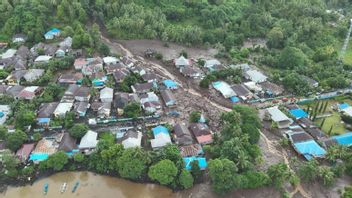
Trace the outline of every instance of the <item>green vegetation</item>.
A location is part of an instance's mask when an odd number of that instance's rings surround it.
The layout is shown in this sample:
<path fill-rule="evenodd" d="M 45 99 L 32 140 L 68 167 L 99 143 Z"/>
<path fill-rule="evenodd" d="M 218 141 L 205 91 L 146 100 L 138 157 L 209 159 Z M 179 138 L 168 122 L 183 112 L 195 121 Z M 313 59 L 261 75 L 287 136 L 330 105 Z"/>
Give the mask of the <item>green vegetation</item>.
<path fill-rule="evenodd" d="M 75 125 L 71 128 L 69 130 L 70 135 L 75 138 L 81 138 L 86 134 L 88 130 L 88 126 L 84 124 L 73 124 Z"/>
<path fill-rule="evenodd" d="M 155 164 L 156 165 L 151 166 L 148 172 L 148 176 L 153 180 L 155 180 L 159 182 L 160 184 L 165 185 L 171 184 L 174 181 L 177 174 L 177 168 L 175 164 L 171 160 L 165 159 L 166 160 L 162 160 Z M 186 183 L 186 186 L 190 185 L 189 184 L 187 185 Z M 183 185 L 182 184 L 183 188 L 185 185 Z"/>

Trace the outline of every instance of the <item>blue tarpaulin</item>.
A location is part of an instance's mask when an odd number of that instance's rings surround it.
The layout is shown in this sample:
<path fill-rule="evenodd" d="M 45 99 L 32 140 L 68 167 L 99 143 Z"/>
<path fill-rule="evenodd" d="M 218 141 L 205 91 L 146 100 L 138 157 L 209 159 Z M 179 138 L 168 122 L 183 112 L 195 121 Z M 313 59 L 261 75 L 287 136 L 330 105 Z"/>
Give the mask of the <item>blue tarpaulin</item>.
<path fill-rule="evenodd" d="M 296 148 L 297 152 L 301 153 L 307 160 L 311 160 L 314 157 L 321 157 L 325 155 L 326 153 L 326 152 L 318 143 L 313 140 L 303 142 L 295 143 L 294 146 Z"/>
<path fill-rule="evenodd" d="M 50 118 L 38 118 L 37 120 L 39 124 L 48 123 L 50 122 Z"/>
<path fill-rule="evenodd" d="M 295 117 L 297 119 L 304 118 L 308 117 L 308 115 L 304 110 L 300 109 L 294 109 L 289 111 L 291 115 Z"/>
<path fill-rule="evenodd" d="M 349 104 L 345 103 L 341 103 L 343 104 L 339 104 L 338 107 L 338 108 L 342 110 L 348 108 L 349 106 Z"/>
<path fill-rule="evenodd" d="M 191 170 L 191 162 L 195 160 L 199 161 L 198 162 L 198 164 L 201 170 L 205 170 L 207 167 L 207 165 L 206 158 L 202 157 L 187 157 L 183 158 L 186 171 L 187 170 Z"/>
<path fill-rule="evenodd" d="M 0 112 L 0 118 L 2 118 L 5 114 L 2 112 Z"/>
<path fill-rule="evenodd" d="M 155 136 L 161 133 L 163 133 L 167 135 L 169 135 L 169 132 L 167 128 L 163 126 L 160 125 L 152 129 L 152 131 L 154 135 Z"/>
<path fill-rule="evenodd" d="M 175 81 L 167 79 L 168 80 L 164 80 L 163 83 L 168 89 L 177 89 L 178 87 L 177 83 Z"/>
<path fill-rule="evenodd" d="M 29 160 L 36 161 L 43 161 L 47 159 L 48 159 L 49 155 L 45 153 L 33 153 L 35 154 L 31 154 Z"/>
<path fill-rule="evenodd" d="M 347 133 L 340 135 L 332 137 L 337 140 L 336 141 L 338 142 L 338 144 L 347 146 L 351 146 L 352 144 L 352 132 L 350 132 L 348 133 Z"/>
<path fill-rule="evenodd" d="M 236 103 L 240 101 L 240 99 L 238 97 L 234 96 L 229 99 L 234 103 Z"/>

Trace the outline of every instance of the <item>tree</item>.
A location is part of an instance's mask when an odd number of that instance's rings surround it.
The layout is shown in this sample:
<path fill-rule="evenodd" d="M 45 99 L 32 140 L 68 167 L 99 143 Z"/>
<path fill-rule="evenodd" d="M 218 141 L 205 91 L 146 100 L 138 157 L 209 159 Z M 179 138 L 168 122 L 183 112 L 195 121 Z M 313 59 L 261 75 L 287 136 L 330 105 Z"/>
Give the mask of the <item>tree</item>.
<path fill-rule="evenodd" d="M 3 125 L 1 125 L 0 128 L 0 140 L 5 140 L 7 135 L 7 131 L 8 131 L 6 127 Z"/>
<path fill-rule="evenodd" d="M 183 169 L 180 174 L 178 179 L 180 184 L 181 185 L 183 189 L 187 189 L 192 187 L 193 185 L 194 180 L 190 172 L 184 169 Z"/>
<path fill-rule="evenodd" d="M 6 144 L 9 149 L 13 151 L 15 151 L 20 148 L 20 147 L 27 139 L 27 134 L 20 130 L 16 130 L 16 132 L 8 134 L 6 140 L 7 144 Z"/>
<path fill-rule="evenodd" d="M 124 115 L 129 118 L 136 118 L 140 116 L 141 116 L 142 111 L 141 106 L 137 103 L 133 102 L 131 103 L 130 103 L 124 107 Z"/>
<path fill-rule="evenodd" d="M 111 55 L 110 54 L 110 49 L 106 44 L 102 43 L 100 44 L 98 50 L 99 48 L 99 53 L 105 56 Z"/>
<path fill-rule="evenodd" d="M 234 162 L 231 161 L 225 158 L 226 159 L 216 159 L 210 160 L 208 165 L 209 173 L 212 183 L 212 189 L 217 193 L 222 195 L 228 192 L 234 188 L 235 186 L 235 177 L 237 174 L 237 170 L 238 170 Z"/>
<path fill-rule="evenodd" d="M 190 123 L 195 123 L 199 122 L 201 116 L 201 112 L 197 111 L 194 111 L 190 113 L 190 115 L 189 119 Z"/>
<path fill-rule="evenodd" d="M 38 133 L 34 133 L 33 136 L 33 140 L 37 142 L 42 139 L 42 135 L 41 134 L 37 132 Z"/>
<path fill-rule="evenodd" d="M 32 125 L 35 119 L 35 115 L 33 111 L 25 110 L 21 110 L 21 111 L 17 113 L 16 118 L 16 127 L 20 129 L 22 129 L 26 126 Z"/>
<path fill-rule="evenodd" d="M 87 125 L 83 124 L 76 124 L 71 128 L 70 127 L 69 132 L 72 137 L 77 138 L 81 138 L 87 133 L 88 129 L 89 129 Z"/>
<path fill-rule="evenodd" d="M 317 161 L 313 160 L 310 161 L 306 162 L 305 162 L 299 167 L 298 171 L 298 175 L 306 182 L 311 182 L 315 180 L 317 178 L 318 174 L 317 169 L 318 169 L 318 165 Z"/>
<path fill-rule="evenodd" d="M 325 186 L 331 186 L 335 180 L 335 176 L 334 173 L 330 167 L 326 166 L 322 166 L 318 169 L 319 171 L 318 172 L 320 180 L 322 181 Z"/>
<path fill-rule="evenodd" d="M 254 144 L 258 143 L 260 136 L 259 130 L 252 125 L 252 124 L 247 123 L 241 126 L 241 128 L 242 132 L 247 134 L 249 135 L 249 139 L 250 143 Z"/>
<path fill-rule="evenodd" d="M 195 181 L 195 182 L 199 182 L 202 177 L 203 174 L 199 166 L 199 164 L 198 160 L 193 160 L 191 163 L 191 173 Z"/>
<path fill-rule="evenodd" d="M 299 49 L 294 47 L 286 47 L 281 53 L 278 64 L 279 64 L 279 67 L 289 69 L 294 69 L 296 68 L 305 66 L 307 62 L 307 58 L 305 54 Z"/>
<path fill-rule="evenodd" d="M 145 170 L 147 166 L 146 165 L 147 161 L 145 153 L 139 148 L 129 148 L 124 151 L 122 155 L 117 161 L 118 173 L 122 176 L 120 177 L 131 179 L 137 179 L 141 177 Z"/>
<path fill-rule="evenodd" d="M 275 27 L 271 29 L 267 36 L 268 38 L 268 39 L 267 43 L 270 48 L 282 48 L 284 43 L 283 44 L 284 38 L 284 36 L 281 28 L 279 27 Z"/>
<path fill-rule="evenodd" d="M 152 180 L 156 180 L 157 181 L 161 184 L 164 185 L 168 185 L 174 182 L 177 175 L 178 170 L 174 163 L 170 160 L 166 159 L 160 161 L 154 165 L 153 165 L 149 168 L 148 175 Z"/>
<path fill-rule="evenodd" d="M 84 155 L 80 153 L 78 153 L 73 156 L 74 161 L 80 163 L 84 161 Z"/>
<path fill-rule="evenodd" d="M 291 178 L 291 173 L 287 165 L 283 163 L 279 163 L 270 166 L 267 171 L 267 173 L 271 179 L 272 181 L 272 182 L 277 189 L 281 189 L 285 182 L 289 181 L 290 176 Z"/>
<path fill-rule="evenodd" d="M 51 168 L 56 171 L 61 171 L 68 162 L 68 157 L 65 152 L 61 151 L 58 152 L 50 156 L 49 157 L 46 162 L 47 168 Z"/>

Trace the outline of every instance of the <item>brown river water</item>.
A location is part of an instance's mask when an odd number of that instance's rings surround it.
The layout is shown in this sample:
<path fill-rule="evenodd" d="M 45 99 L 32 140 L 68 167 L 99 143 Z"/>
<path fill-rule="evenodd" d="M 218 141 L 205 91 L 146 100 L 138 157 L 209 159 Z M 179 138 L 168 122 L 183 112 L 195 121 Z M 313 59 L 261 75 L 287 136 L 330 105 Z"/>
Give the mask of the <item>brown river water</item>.
<path fill-rule="evenodd" d="M 112 177 L 99 175 L 89 172 L 65 172 L 53 175 L 47 178 L 41 179 L 37 181 L 32 185 L 28 185 L 23 187 L 9 187 L 5 193 L 0 194 L 0 198 L 39 198 L 43 197 L 52 198 L 111 198 L 109 197 L 118 198 L 170 198 L 183 197 L 173 192 L 169 189 L 155 184 L 143 184 L 135 183 L 125 180 Z M 67 184 L 67 189 L 64 193 L 60 194 L 61 187 L 65 181 Z M 48 193 L 44 196 L 43 187 L 45 183 L 49 183 Z M 71 192 L 73 187 L 78 180 L 80 183 L 75 193 Z"/>

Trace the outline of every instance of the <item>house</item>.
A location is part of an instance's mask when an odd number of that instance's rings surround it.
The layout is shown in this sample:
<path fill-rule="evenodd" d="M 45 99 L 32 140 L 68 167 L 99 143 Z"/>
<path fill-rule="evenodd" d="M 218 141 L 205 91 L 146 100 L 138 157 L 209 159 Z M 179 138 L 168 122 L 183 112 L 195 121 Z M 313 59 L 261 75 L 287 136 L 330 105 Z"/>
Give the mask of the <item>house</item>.
<path fill-rule="evenodd" d="M 130 69 L 133 73 L 140 75 L 141 76 L 142 76 L 146 74 L 146 72 L 144 68 L 145 67 L 139 66 L 141 65 L 137 65 L 133 67 Z"/>
<path fill-rule="evenodd" d="M 51 138 L 42 138 L 37 144 L 35 148 L 30 155 L 29 161 L 30 160 L 34 162 L 34 163 L 38 163 L 47 159 L 48 159 L 49 156 L 53 154 L 57 151 L 57 147 L 55 139 Z"/>
<path fill-rule="evenodd" d="M 230 98 L 234 96 L 236 96 L 236 94 L 233 90 L 230 85 L 223 81 L 216 81 L 218 82 L 213 82 L 212 84 L 214 88 L 222 94 L 224 98 Z"/>
<path fill-rule="evenodd" d="M 161 109 L 161 105 L 159 99 L 159 97 L 153 92 L 148 92 L 148 93 L 141 95 L 140 99 L 140 103 L 141 103 L 144 110 L 149 113 L 154 113 L 158 110 Z"/>
<path fill-rule="evenodd" d="M 319 85 L 319 83 L 315 80 L 309 77 L 302 75 L 300 76 L 304 79 L 302 80 L 305 80 L 311 88 L 317 88 Z"/>
<path fill-rule="evenodd" d="M 204 67 L 208 69 L 210 71 L 215 71 L 217 66 L 220 66 L 221 65 L 220 61 L 219 61 L 216 59 L 209 59 L 211 60 L 206 60 L 205 65 L 204 63 Z"/>
<path fill-rule="evenodd" d="M 67 73 L 63 74 L 59 77 L 58 82 L 61 84 L 81 84 L 81 83 L 83 79 L 83 74 L 81 73 Z"/>
<path fill-rule="evenodd" d="M 119 63 L 106 65 L 104 67 L 107 74 L 111 74 L 117 71 L 121 70 L 125 70 L 129 71 L 125 65 L 121 62 L 117 62 Z"/>
<path fill-rule="evenodd" d="M 90 93 L 90 89 L 91 88 L 82 86 L 77 89 L 77 90 L 74 94 L 74 96 L 75 100 L 83 102 L 84 101 L 86 102 L 90 100 L 91 95 Z"/>
<path fill-rule="evenodd" d="M 167 90 L 164 90 L 160 91 L 161 96 L 166 106 L 172 106 L 176 105 L 176 99 L 174 95 L 171 91 L 166 89 Z"/>
<path fill-rule="evenodd" d="M 184 157 L 183 159 L 184 163 L 184 167 L 186 170 L 190 170 L 192 169 L 192 165 L 191 165 L 193 161 L 198 161 L 198 165 L 200 169 L 200 170 L 204 170 L 208 167 L 207 166 L 206 158 L 202 157 Z"/>
<path fill-rule="evenodd" d="M 237 95 L 237 97 L 241 98 L 244 101 L 248 100 L 254 97 L 254 94 L 248 89 L 243 85 L 241 84 L 236 84 L 231 87 Z"/>
<path fill-rule="evenodd" d="M 26 70 L 27 68 L 27 63 L 26 61 L 21 59 L 17 59 L 15 62 L 14 66 L 13 66 L 15 70 Z"/>
<path fill-rule="evenodd" d="M 157 82 L 159 79 L 159 77 L 154 73 L 147 73 L 141 76 L 143 80 L 149 83 Z"/>
<path fill-rule="evenodd" d="M 60 102 L 54 112 L 55 117 L 62 118 L 64 118 L 67 112 L 70 112 L 73 106 L 73 102 Z"/>
<path fill-rule="evenodd" d="M 261 86 L 252 81 L 248 82 L 243 83 L 243 85 L 249 89 L 251 91 L 255 93 L 258 93 L 262 91 L 262 88 L 260 87 Z"/>
<path fill-rule="evenodd" d="M 96 147 L 98 143 L 97 136 L 98 138 L 98 134 L 96 132 L 89 130 L 88 130 L 86 134 L 82 137 L 80 143 L 78 147 L 80 151 L 86 154 L 88 154 L 92 152 Z"/>
<path fill-rule="evenodd" d="M 114 103 L 114 109 L 115 107 L 117 112 L 120 117 L 124 113 L 123 111 L 124 107 L 128 105 L 130 103 L 140 103 L 140 99 L 139 99 L 137 94 L 121 93 L 117 93 L 115 94 Z"/>
<path fill-rule="evenodd" d="M 63 100 L 68 101 L 74 101 L 75 99 L 75 94 L 78 90 L 80 87 L 78 85 L 74 84 L 69 84 L 69 85 L 65 92 L 64 93 L 64 97 L 63 95 L 62 102 Z"/>
<path fill-rule="evenodd" d="M 141 147 L 142 133 L 131 129 L 126 132 L 125 132 L 123 137 L 121 138 L 122 144 L 125 149 L 130 148 Z"/>
<path fill-rule="evenodd" d="M 9 85 L 1 85 L 0 83 L 0 96 L 1 96 L 5 95 L 7 91 L 10 87 Z"/>
<path fill-rule="evenodd" d="M 189 127 L 190 130 L 196 138 L 198 143 L 202 145 L 207 144 L 209 144 L 213 142 L 213 140 L 211 132 L 208 126 L 204 123 L 191 123 Z"/>
<path fill-rule="evenodd" d="M 25 81 L 32 83 L 33 82 L 39 79 L 44 75 L 45 70 L 43 69 L 29 69 L 25 74 L 23 77 Z"/>
<path fill-rule="evenodd" d="M 204 152 L 201 145 L 199 144 L 190 144 L 192 145 L 180 146 L 179 145 L 179 150 L 182 157 L 186 157 L 197 156 L 204 155 Z"/>
<path fill-rule="evenodd" d="M 276 123 L 279 129 L 280 128 L 287 128 L 293 123 L 292 119 L 291 119 L 284 114 L 281 110 L 279 110 L 278 106 L 274 106 L 276 107 L 271 107 L 266 109 L 272 121 Z"/>
<path fill-rule="evenodd" d="M 103 70 L 103 60 L 99 57 L 95 57 L 97 58 L 87 58 L 88 64 L 84 65 L 81 70 L 82 70 L 82 73 L 87 76 L 90 76 L 97 72 L 102 72 Z"/>
<path fill-rule="evenodd" d="M 65 50 L 64 50 L 60 48 L 56 50 L 58 51 L 55 52 L 55 57 L 61 58 L 64 57 L 66 53 Z"/>
<path fill-rule="evenodd" d="M 52 102 L 50 103 L 43 103 L 41 104 L 37 113 L 37 123 L 42 126 L 49 126 L 50 122 L 51 119 L 54 114 L 54 112 L 59 104 L 58 102 Z"/>
<path fill-rule="evenodd" d="M 63 136 L 59 144 L 58 149 L 59 151 L 63 151 L 67 153 L 70 153 L 77 150 L 77 148 L 78 148 L 76 143 L 76 139 L 72 137 L 69 133 L 65 132 L 63 135 Z"/>
<path fill-rule="evenodd" d="M 29 159 L 31 153 L 35 147 L 35 144 L 33 143 L 29 144 L 24 144 L 20 147 L 21 148 L 17 150 L 16 155 L 21 162 L 24 163 Z"/>
<path fill-rule="evenodd" d="M 122 57 L 121 62 L 129 68 L 132 68 L 134 66 L 134 62 L 133 59 L 127 56 L 123 56 L 125 57 Z"/>
<path fill-rule="evenodd" d="M 250 65 L 245 63 L 243 64 L 230 65 L 229 67 L 233 69 L 238 69 L 242 70 L 243 74 L 244 73 L 252 68 L 249 66 Z"/>
<path fill-rule="evenodd" d="M 52 29 L 46 33 L 45 32 L 44 36 L 46 40 L 51 40 L 55 38 L 55 37 L 59 37 L 61 33 L 61 30 L 57 29 L 58 28 L 54 28 Z"/>
<path fill-rule="evenodd" d="M 85 117 L 87 111 L 90 107 L 90 106 L 89 102 L 75 102 L 74 105 L 74 110 L 76 117 Z"/>
<path fill-rule="evenodd" d="M 114 91 L 112 88 L 106 87 L 101 90 L 100 91 L 100 100 L 103 102 L 109 102 L 111 103 L 113 101 Z"/>
<path fill-rule="evenodd" d="M 21 45 L 23 46 L 20 46 L 16 52 L 16 58 L 17 60 L 20 59 L 24 61 L 26 61 L 29 57 L 30 51 L 27 46 Z"/>
<path fill-rule="evenodd" d="M 52 58 L 52 56 L 42 55 L 38 56 L 34 61 L 36 63 L 48 63 Z"/>
<path fill-rule="evenodd" d="M 27 70 L 14 70 L 16 71 L 12 71 L 10 75 L 5 79 L 7 83 L 7 84 L 12 85 L 19 85 L 21 80 L 22 80 L 24 76 L 27 72 Z"/>
<path fill-rule="evenodd" d="M 55 53 L 55 56 L 58 57 L 64 57 L 71 49 L 72 44 L 73 40 L 71 37 L 69 37 L 65 38 L 61 43 L 60 41 L 59 48 Z"/>
<path fill-rule="evenodd" d="M 202 78 L 203 74 L 202 76 L 202 71 L 198 68 L 189 66 L 185 66 L 180 69 L 180 73 L 186 77 L 188 77 L 196 79 Z"/>
<path fill-rule="evenodd" d="M 264 74 L 257 70 L 248 70 L 247 72 L 246 70 L 244 77 L 248 80 L 250 80 L 256 83 L 261 83 L 266 81 L 268 77 L 264 75 Z"/>
<path fill-rule="evenodd" d="M 132 89 L 134 93 L 142 94 L 145 93 L 152 91 L 152 89 L 157 87 L 158 86 L 154 83 L 138 83 L 136 84 L 131 86 Z"/>
<path fill-rule="evenodd" d="M 125 78 L 126 77 L 130 74 L 130 71 L 128 69 L 124 68 L 113 72 L 113 76 L 116 83 L 120 83 L 123 82 L 123 81 Z"/>
<path fill-rule="evenodd" d="M 0 105 L 0 125 L 4 125 L 8 117 L 8 116 L 11 112 L 11 107 L 8 105 Z"/>
<path fill-rule="evenodd" d="M 265 81 L 265 82 L 260 83 L 260 88 L 261 86 L 264 92 L 265 90 L 266 95 L 270 96 L 268 97 L 273 97 L 281 95 L 284 91 L 284 89 L 278 85 L 270 82 L 269 81 Z"/>
<path fill-rule="evenodd" d="M 98 117 L 101 118 L 105 118 L 110 117 L 111 109 L 111 103 L 105 103 L 96 101 L 91 104 L 91 109 L 95 112 L 96 112 Z"/>
<path fill-rule="evenodd" d="M 13 86 L 7 89 L 6 94 L 7 94 L 15 98 L 16 98 L 21 91 L 25 88 L 24 86 L 16 85 L 14 86 Z"/>
<path fill-rule="evenodd" d="M 15 60 L 12 58 L 8 58 L 6 59 L 0 59 L 0 69 L 4 69 L 9 68 L 13 65 L 15 64 Z"/>
<path fill-rule="evenodd" d="M 175 81 L 167 79 L 168 80 L 163 80 L 163 82 L 164 86 L 168 89 L 170 89 L 174 90 L 178 88 L 178 85 Z"/>
<path fill-rule="evenodd" d="M 97 72 L 92 74 L 91 77 L 92 80 L 93 78 L 92 83 L 92 85 L 95 87 L 102 87 L 106 84 L 105 83 L 108 79 L 108 78 L 102 70 L 101 72 Z"/>
<path fill-rule="evenodd" d="M 107 56 L 109 57 L 104 57 L 103 60 L 104 64 L 107 65 L 117 64 L 119 61 L 120 60 L 115 57 Z"/>
<path fill-rule="evenodd" d="M 12 38 L 12 42 L 15 43 L 22 43 L 26 42 L 27 38 L 27 36 L 23 34 L 15 34 Z"/>
<path fill-rule="evenodd" d="M 17 51 L 16 49 L 8 49 L 7 51 L 2 54 L 1 55 L 1 59 L 9 59 L 14 57 Z"/>
<path fill-rule="evenodd" d="M 180 68 L 192 66 L 192 61 L 190 59 L 186 59 L 184 56 L 180 56 L 180 57 L 174 60 L 174 65 L 175 63 L 176 68 Z"/>
<path fill-rule="evenodd" d="M 40 94 L 43 89 L 41 87 L 35 86 L 28 86 L 30 87 L 26 87 L 15 97 L 18 99 L 32 100 L 33 98 Z"/>
<path fill-rule="evenodd" d="M 174 137 L 176 144 L 177 144 L 181 146 L 189 145 L 193 144 L 193 139 L 191 134 L 188 128 L 187 127 L 186 123 L 181 123 L 174 125 L 174 131 L 175 139 Z"/>
<path fill-rule="evenodd" d="M 161 148 L 167 145 L 172 143 L 171 140 L 169 132 L 167 128 L 163 126 L 160 125 L 152 129 L 153 135 L 154 135 L 154 139 L 151 140 L 151 145 L 154 150 L 157 149 Z"/>
<path fill-rule="evenodd" d="M 88 65 L 88 61 L 86 59 L 82 58 L 77 58 L 79 59 L 75 59 L 74 64 L 75 70 L 81 70 L 82 68 L 87 66 Z"/>

